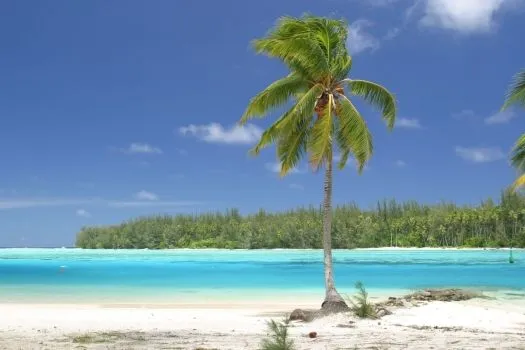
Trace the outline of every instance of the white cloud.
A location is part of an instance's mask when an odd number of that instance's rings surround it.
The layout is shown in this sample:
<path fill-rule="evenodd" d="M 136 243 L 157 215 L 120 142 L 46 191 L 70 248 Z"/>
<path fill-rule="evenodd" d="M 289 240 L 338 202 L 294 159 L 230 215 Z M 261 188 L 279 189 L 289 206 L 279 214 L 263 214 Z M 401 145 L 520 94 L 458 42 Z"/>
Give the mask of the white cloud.
<path fill-rule="evenodd" d="M 80 217 L 90 218 L 92 216 L 90 212 L 89 212 L 84 209 L 79 209 L 77 210 L 76 211 L 76 215 Z"/>
<path fill-rule="evenodd" d="M 196 201 L 178 201 L 140 200 L 132 201 L 110 200 L 99 198 L 86 198 L 82 199 L 70 198 L 42 198 L 34 197 L 32 198 L 0 199 L 0 210 L 36 208 L 43 207 L 77 206 L 81 205 L 100 206 L 106 206 L 114 208 L 139 207 L 165 207 L 194 206 L 202 204 L 204 202 Z M 85 216 L 89 214 L 86 209 L 79 209 L 75 213 L 80 216 Z"/>
<path fill-rule="evenodd" d="M 0 209 L 13 209 L 24 208 L 43 207 L 62 206 L 66 206 L 83 204 L 88 203 L 93 200 L 87 199 L 75 199 L 53 198 L 11 198 L 7 199 L 0 199 Z"/>
<path fill-rule="evenodd" d="M 151 201 L 155 201 L 159 200 L 159 196 L 157 194 L 143 190 L 134 195 L 134 197 L 138 200 Z"/>
<path fill-rule="evenodd" d="M 422 127 L 418 119 L 400 118 L 396 120 L 395 126 L 401 128 L 417 129 L 421 129 Z"/>
<path fill-rule="evenodd" d="M 276 162 L 272 162 L 274 163 L 267 163 L 265 164 L 265 168 L 270 171 L 276 173 L 280 173 L 281 169 L 281 164 Z M 305 172 L 296 168 L 289 170 L 288 174 L 297 174 Z"/>
<path fill-rule="evenodd" d="M 247 124 L 243 126 L 237 125 L 227 128 L 223 127 L 221 124 L 215 123 L 211 123 L 206 125 L 197 125 L 191 124 L 187 126 L 179 128 L 179 132 L 184 135 L 191 135 L 206 142 L 213 143 L 238 144 L 251 144 L 257 142 L 260 138 L 262 134 L 262 129 L 255 125 L 251 124 Z"/>
<path fill-rule="evenodd" d="M 120 150 L 121 152 L 129 154 L 161 154 L 163 153 L 161 149 L 159 148 L 146 143 L 131 143 L 127 148 L 121 149 Z"/>
<path fill-rule="evenodd" d="M 499 148 L 494 147 L 490 148 L 474 148 L 476 147 L 469 148 L 457 146 L 455 149 L 456 154 L 460 157 L 468 161 L 476 163 L 483 163 L 496 161 L 507 158 L 506 157 L 505 153 Z"/>
<path fill-rule="evenodd" d="M 459 120 L 468 120 L 477 119 L 477 116 L 473 110 L 467 109 L 465 109 L 459 112 L 456 112 L 452 114 L 452 117 Z"/>
<path fill-rule="evenodd" d="M 489 125 L 498 124 L 504 124 L 509 122 L 516 117 L 516 113 L 512 110 L 505 110 L 507 111 L 500 112 L 493 115 L 484 119 L 485 124 Z"/>
<path fill-rule="evenodd" d="M 402 160 L 397 160 L 395 163 L 396 166 L 399 167 L 404 167 L 406 166 L 406 162 L 405 162 Z"/>
<path fill-rule="evenodd" d="M 385 40 L 391 40 L 398 36 L 400 34 L 401 30 L 400 28 L 396 27 L 395 27 L 388 30 L 386 35 L 384 37 Z"/>
<path fill-rule="evenodd" d="M 179 149 L 181 148 L 177 149 L 178 154 L 182 156 L 187 156 L 189 154 L 187 150 L 183 149 Z"/>
<path fill-rule="evenodd" d="M 361 19 L 352 23 L 349 27 L 349 32 L 347 42 L 348 49 L 350 54 L 354 55 L 358 54 L 367 50 L 371 51 L 375 51 L 380 47 L 380 43 L 378 39 L 371 34 L 365 30 L 373 25 L 373 23 L 365 19 Z"/>
<path fill-rule="evenodd" d="M 95 184 L 91 182 L 81 181 L 79 182 L 77 182 L 76 185 L 77 186 L 80 188 L 87 189 L 91 189 L 95 188 Z"/>
<path fill-rule="evenodd" d="M 496 15 L 509 5 L 515 5 L 522 0 L 424 0 L 424 13 L 420 21 L 423 26 L 436 27 L 459 32 L 464 34 L 479 33 L 486 33 L 492 31 L 496 25 Z"/>
<path fill-rule="evenodd" d="M 373 7 L 385 7 L 389 5 L 390 5 L 403 0 L 357 0 L 357 2 L 361 3 L 361 4 Z"/>
<path fill-rule="evenodd" d="M 190 206 L 194 206 L 198 205 L 203 204 L 203 202 L 193 201 L 110 201 L 106 203 L 109 207 L 116 208 L 141 207 L 173 207 Z"/>
<path fill-rule="evenodd" d="M 293 183 L 289 185 L 290 190 L 291 189 L 298 190 L 304 190 L 304 186 L 303 186 L 299 184 Z"/>
<path fill-rule="evenodd" d="M 175 174 L 171 174 L 168 176 L 170 179 L 177 180 L 185 178 L 185 175 L 182 173 L 173 173 Z"/>

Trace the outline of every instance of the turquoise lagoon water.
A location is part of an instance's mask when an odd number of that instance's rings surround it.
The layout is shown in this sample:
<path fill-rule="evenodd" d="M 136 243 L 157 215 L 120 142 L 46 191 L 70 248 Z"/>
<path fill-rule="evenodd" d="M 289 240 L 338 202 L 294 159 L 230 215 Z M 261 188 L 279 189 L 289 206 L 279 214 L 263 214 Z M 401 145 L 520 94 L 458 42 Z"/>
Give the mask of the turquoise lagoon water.
<path fill-rule="evenodd" d="M 125 250 L 37 249 L 0 249 L 0 302 L 43 302 L 129 303 L 156 302 L 160 303 L 201 302 L 210 301 L 284 297 L 294 298 L 323 297 L 323 282 L 322 250 L 314 250 Z M 363 281 L 372 295 L 395 295 L 404 292 L 433 287 L 461 287 L 501 293 L 510 297 L 523 297 L 525 292 L 525 250 L 514 250 L 515 264 L 508 264 L 509 250 L 342 250 L 334 252 L 336 284 L 342 293 L 353 293 L 354 282 Z"/>

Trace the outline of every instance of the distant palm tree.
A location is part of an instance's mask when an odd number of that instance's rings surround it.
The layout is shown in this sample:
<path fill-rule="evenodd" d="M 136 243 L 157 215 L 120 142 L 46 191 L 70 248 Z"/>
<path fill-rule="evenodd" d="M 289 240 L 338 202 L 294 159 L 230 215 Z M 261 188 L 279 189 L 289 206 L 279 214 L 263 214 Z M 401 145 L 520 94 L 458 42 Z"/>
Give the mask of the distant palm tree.
<path fill-rule="evenodd" d="M 507 94 L 505 102 L 502 109 L 504 110 L 515 104 L 525 107 L 525 69 L 517 74 L 515 76 Z M 520 174 L 512 186 L 515 190 L 522 186 L 525 186 L 525 133 L 520 136 L 513 149 L 511 160 L 513 166 L 517 169 Z"/>
<path fill-rule="evenodd" d="M 253 118 L 261 118 L 280 108 L 288 109 L 262 134 L 259 142 L 252 151 L 256 156 L 265 146 L 275 143 L 280 164 L 280 175 L 284 176 L 296 167 L 304 155 L 308 154 L 309 162 L 314 171 L 325 167 L 323 233 L 324 267 L 326 294 L 322 307 L 328 311 L 348 307 L 336 289 L 333 276 L 331 242 L 332 202 L 332 171 L 335 150 L 340 151 L 339 169 L 343 169 L 350 155 L 354 157 L 360 174 L 371 156 L 373 148 L 372 137 L 365 121 L 349 97 L 358 96 L 379 108 L 389 129 L 393 128 L 396 116 L 396 100 L 383 86 L 370 81 L 349 79 L 348 75 L 352 66 L 352 59 L 348 54 L 346 46 L 348 27 L 346 21 L 308 16 L 302 18 L 282 17 L 266 37 L 254 40 L 252 44 L 257 52 L 283 61 L 290 71 L 288 75 L 274 82 L 250 100 L 246 110 L 240 121 L 241 125 Z"/>

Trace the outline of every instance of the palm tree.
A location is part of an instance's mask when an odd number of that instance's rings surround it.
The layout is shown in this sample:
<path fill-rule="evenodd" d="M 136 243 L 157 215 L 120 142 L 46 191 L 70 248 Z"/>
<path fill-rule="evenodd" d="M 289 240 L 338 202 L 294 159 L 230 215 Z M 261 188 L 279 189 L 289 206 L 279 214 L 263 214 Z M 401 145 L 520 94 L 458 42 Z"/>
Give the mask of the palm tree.
<path fill-rule="evenodd" d="M 396 115 L 396 100 L 383 86 L 370 81 L 349 79 L 348 75 L 352 66 L 352 59 L 348 54 L 346 46 L 348 27 L 346 21 L 307 16 L 301 18 L 282 17 L 267 36 L 253 41 L 256 52 L 282 60 L 290 71 L 288 75 L 274 82 L 261 92 L 251 99 L 240 121 L 241 126 L 253 118 L 261 118 L 276 110 L 286 110 L 263 134 L 259 142 L 251 151 L 256 156 L 262 148 L 275 143 L 280 164 L 280 175 L 284 176 L 298 165 L 305 153 L 314 172 L 324 167 L 323 236 L 325 285 L 326 293 L 322 308 L 332 311 L 348 307 L 335 288 L 332 265 L 331 236 L 332 208 L 332 171 L 335 150 L 340 152 L 339 169 L 343 169 L 350 155 L 354 157 L 360 174 L 371 156 L 373 148 L 372 137 L 365 121 L 349 97 L 358 96 L 380 109 L 389 129 L 393 128 Z"/>
<path fill-rule="evenodd" d="M 504 110 L 515 104 L 525 107 L 525 69 L 517 74 L 515 76 L 506 97 L 506 99 L 502 109 Z M 512 164 L 518 171 L 522 175 L 517 178 L 512 187 L 515 189 L 525 185 L 525 133 L 520 136 L 513 149 L 511 160 Z"/>

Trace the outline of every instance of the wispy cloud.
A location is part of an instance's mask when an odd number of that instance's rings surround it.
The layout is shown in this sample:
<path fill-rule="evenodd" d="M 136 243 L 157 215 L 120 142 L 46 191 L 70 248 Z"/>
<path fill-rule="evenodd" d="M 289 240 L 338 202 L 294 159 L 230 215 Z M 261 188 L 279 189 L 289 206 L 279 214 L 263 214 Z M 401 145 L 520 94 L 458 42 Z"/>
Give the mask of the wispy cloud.
<path fill-rule="evenodd" d="M 465 147 L 457 146 L 455 149 L 456 154 L 460 157 L 470 162 L 477 163 L 484 163 L 498 161 L 506 158 L 505 154 L 500 148 L 496 147 L 487 148 Z"/>
<path fill-rule="evenodd" d="M 91 189 L 95 188 L 95 184 L 91 182 L 83 181 L 78 181 L 80 182 L 76 182 L 76 186 L 80 188 L 87 189 Z"/>
<path fill-rule="evenodd" d="M 400 128 L 417 129 L 421 129 L 422 127 L 419 120 L 418 119 L 400 118 L 396 120 L 395 126 Z"/>
<path fill-rule="evenodd" d="M 361 1 L 371 6 L 380 7 L 382 7 L 390 5 L 398 2 L 402 0 L 363 0 Z"/>
<path fill-rule="evenodd" d="M 159 196 L 156 194 L 148 191 L 142 190 L 141 190 L 134 195 L 134 198 L 138 200 L 149 201 L 155 201 L 159 200 Z"/>
<path fill-rule="evenodd" d="M 276 173 L 280 173 L 281 169 L 281 164 L 277 162 L 271 162 L 265 164 L 265 168 L 270 171 Z M 305 171 L 294 168 L 289 171 L 288 174 L 295 174 L 304 173 Z"/>
<path fill-rule="evenodd" d="M 485 124 L 489 125 L 498 124 L 505 124 L 509 122 L 516 117 L 516 113 L 512 110 L 505 110 L 507 111 L 499 112 L 491 116 L 484 119 Z"/>
<path fill-rule="evenodd" d="M 182 156 L 187 156 L 189 154 L 187 150 L 185 149 L 178 148 L 177 151 L 178 154 Z"/>
<path fill-rule="evenodd" d="M 301 185 L 296 183 L 293 183 L 289 185 L 290 190 L 291 189 L 298 190 L 304 190 L 304 186 Z"/>
<path fill-rule="evenodd" d="M 401 33 L 401 29 L 398 27 L 393 27 L 395 28 L 390 28 L 387 32 L 383 38 L 386 40 L 391 40 L 395 38 Z"/>
<path fill-rule="evenodd" d="M 100 198 L 44 198 L 35 197 L 31 198 L 0 198 L 0 210 L 37 208 L 48 207 L 55 207 L 88 206 L 105 206 L 113 208 L 138 207 L 169 207 L 196 206 L 205 203 L 201 201 L 171 201 L 149 200 L 134 200 L 130 201 L 122 200 L 111 200 Z M 76 212 L 77 215 L 82 216 L 91 215 L 86 209 L 78 209 Z"/>
<path fill-rule="evenodd" d="M 416 3 L 421 4 L 423 13 L 420 24 L 429 27 L 436 27 L 458 32 L 463 34 L 486 33 L 493 31 L 497 27 L 496 16 L 504 10 L 523 2 L 520 0 L 421 0 Z"/>
<path fill-rule="evenodd" d="M 93 201 L 93 199 L 76 199 L 54 198 L 8 198 L 6 199 L 0 199 L 0 209 L 11 209 L 24 208 L 43 207 L 66 206 L 79 205 L 89 203 Z"/>
<path fill-rule="evenodd" d="M 0 195 L 14 195 L 18 194 L 18 191 L 16 189 L 4 188 L 0 188 Z"/>
<path fill-rule="evenodd" d="M 262 134 L 262 129 L 255 125 L 251 124 L 247 124 L 243 126 L 237 125 L 226 128 L 217 123 L 211 123 L 206 125 L 196 125 L 192 124 L 179 128 L 179 132 L 183 135 L 190 135 L 206 142 L 213 143 L 236 144 L 252 144 L 258 141 Z"/>
<path fill-rule="evenodd" d="M 131 143 L 127 148 L 123 148 L 119 149 L 122 153 L 131 154 L 162 154 L 163 152 L 160 148 L 156 147 L 153 146 L 147 143 Z"/>
<path fill-rule="evenodd" d="M 407 165 L 405 161 L 401 160 L 397 160 L 395 163 L 396 166 L 399 167 L 405 167 Z"/>
<path fill-rule="evenodd" d="M 176 207 L 195 206 L 203 204 L 203 202 L 195 201 L 110 201 L 106 203 L 109 207 L 116 208 L 141 207 Z"/>
<path fill-rule="evenodd" d="M 380 41 L 373 35 L 368 32 L 367 33 L 367 29 L 373 26 L 373 22 L 365 19 L 361 19 L 352 23 L 349 27 L 349 33 L 347 43 L 348 48 L 351 55 L 355 55 L 365 51 L 373 51 L 377 50 L 380 46 Z"/>
<path fill-rule="evenodd" d="M 77 209 L 76 211 L 76 215 L 80 217 L 89 218 L 92 216 L 91 213 L 84 209 Z"/>
<path fill-rule="evenodd" d="M 452 116 L 454 119 L 461 120 L 472 120 L 477 119 L 477 115 L 476 114 L 473 110 L 469 109 L 464 109 L 460 111 L 453 113 Z"/>
<path fill-rule="evenodd" d="M 168 175 L 169 179 L 178 180 L 185 178 L 185 175 L 182 173 L 176 173 Z"/>

